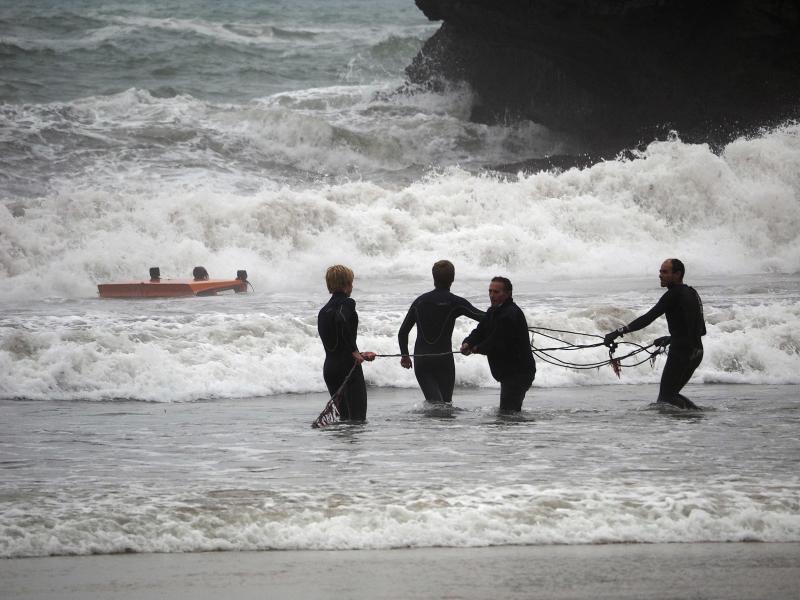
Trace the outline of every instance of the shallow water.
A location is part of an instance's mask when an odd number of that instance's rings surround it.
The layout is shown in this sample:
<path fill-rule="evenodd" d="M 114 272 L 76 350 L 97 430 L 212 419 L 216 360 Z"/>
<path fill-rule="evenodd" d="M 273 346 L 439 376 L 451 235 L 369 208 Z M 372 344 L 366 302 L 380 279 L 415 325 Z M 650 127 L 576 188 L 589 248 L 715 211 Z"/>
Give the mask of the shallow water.
<path fill-rule="evenodd" d="M 2 401 L 2 556 L 124 552 L 283 549 L 332 549 L 619 542 L 797 541 L 800 536 L 798 406 L 798 386 L 691 385 L 688 392 L 705 410 L 698 414 L 652 406 L 656 385 L 618 385 L 587 388 L 533 389 L 520 416 L 498 416 L 496 391 L 458 389 L 450 413 L 424 406 L 412 390 L 370 388 L 370 421 L 313 430 L 309 425 L 326 400 L 323 394 L 309 394 L 189 403 Z"/>

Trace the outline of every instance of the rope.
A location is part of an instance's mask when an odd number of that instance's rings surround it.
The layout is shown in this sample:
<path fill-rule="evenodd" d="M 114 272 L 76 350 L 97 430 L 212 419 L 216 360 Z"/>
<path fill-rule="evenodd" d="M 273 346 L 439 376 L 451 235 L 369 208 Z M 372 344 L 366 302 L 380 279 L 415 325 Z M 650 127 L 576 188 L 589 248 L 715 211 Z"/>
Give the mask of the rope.
<path fill-rule="evenodd" d="M 549 353 L 559 351 L 573 351 L 600 347 L 604 346 L 604 341 L 586 344 L 575 344 L 550 334 L 555 333 L 598 338 L 603 341 L 604 336 L 580 332 L 540 327 L 528 327 L 530 332 L 558 342 L 562 345 L 557 346 L 541 348 L 535 346 L 531 339 L 531 348 L 535 356 L 543 362 L 565 368 L 579 370 L 598 369 L 603 366 L 610 365 L 615 368 L 615 373 L 621 367 L 634 367 L 649 361 L 653 364 L 656 357 L 664 352 L 663 348 L 657 347 L 654 352 L 649 350 L 656 346 L 652 344 L 645 346 L 632 342 L 615 342 L 609 349 L 609 358 L 604 360 L 590 363 L 581 363 L 566 361 Z M 423 357 L 445 356 L 455 354 L 460 354 L 460 350 L 445 352 L 407 355 L 414 358 Z M 622 356 L 614 357 L 614 352 L 620 343 L 635 347 L 635 349 Z M 621 361 L 635 356 L 646 351 L 647 357 L 635 363 L 623 364 Z M 375 354 L 376 358 L 397 357 L 407 356 L 399 353 L 397 354 Z"/>
<path fill-rule="evenodd" d="M 348 383 L 355 371 L 359 363 L 355 363 L 341 385 L 331 397 L 320 414 L 312 424 L 312 428 L 321 428 L 339 421 L 340 416 L 339 405 L 339 401 L 345 387 Z"/>
<path fill-rule="evenodd" d="M 608 359 L 591 363 L 579 363 L 566 361 L 550 354 L 550 352 L 580 350 L 604 346 L 604 341 L 588 344 L 575 344 L 550 334 L 555 333 L 598 338 L 604 339 L 601 335 L 538 327 L 528 327 L 529 331 L 560 343 L 561 345 L 548 348 L 537 348 L 534 344 L 533 335 L 530 342 L 532 353 L 543 362 L 557 366 L 576 370 L 597 369 L 610 364 L 619 378 L 622 367 L 632 367 L 640 365 L 649 360 L 653 366 L 658 355 L 664 353 L 664 347 L 655 347 L 654 343 L 645 346 L 632 342 L 615 342 L 610 345 Z M 331 397 L 322 411 L 312 424 L 312 428 L 321 428 L 339 421 L 340 415 L 338 406 L 344 389 L 350 380 L 359 363 L 354 363 L 341 385 Z M 416 358 L 421 357 L 444 356 L 461 353 L 460 351 L 445 352 L 424 354 L 376 354 L 375 358 L 398 357 L 408 356 Z M 631 352 L 616 358 L 614 354 L 620 343 L 636 347 Z M 647 354 L 647 358 L 631 364 L 623 364 L 622 361 L 637 355 L 643 352 Z M 551 333 L 541 333 L 545 331 Z M 649 350 L 654 347 L 654 351 Z"/>
<path fill-rule="evenodd" d="M 578 332 L 538 327 L 529 327 L 529 332 L 557 341 L 563 345 L 550 348 L 537 348 L 531 339 L 531 349 L 536 357 L 546 363 L 565 368 L 578 370 L 597 369 L 610 364 L 619 378 L 622 367 L 634 367 L 648 361 L 653 365 L 657 356 L 664 352 L 663 348 L 650 344 L 645 346 L 632 342 L 625 342 L 613 343 L 609 348 L 609 359 L 590 363 L 579 363 L 564 360 L 551 354 L 549 352 L 578 350 L 603 346 L 604 342 L 588 344 L 575 344 L 550 334 L 541 332 L 545 331 L 553 333 L 567 334 L 588 337 L 603 338 L 603 336 Z M 620 343 L 635 347 L 635 349 L 622 356 L 615 357 L 614 353 Z M 636 356 L 644 351 L 648 357 L 635 363 L 623 364 L 623 360 Z M 655 351 L 649 350 L 655 347 Z"/>
<path fill-rule="evenodd" d="M 400 357 L 407 356 L 416 358 L 419 357 L 424 357 L 445 356 L 455 354 L 460 354 L 460 351 L 450 351 L 448 352 L 433 353 L 423 354 L 410 354 L 406 355 L 398 353 L 399 354 L 375 354 L 376 358 L 393 357 Z"/>

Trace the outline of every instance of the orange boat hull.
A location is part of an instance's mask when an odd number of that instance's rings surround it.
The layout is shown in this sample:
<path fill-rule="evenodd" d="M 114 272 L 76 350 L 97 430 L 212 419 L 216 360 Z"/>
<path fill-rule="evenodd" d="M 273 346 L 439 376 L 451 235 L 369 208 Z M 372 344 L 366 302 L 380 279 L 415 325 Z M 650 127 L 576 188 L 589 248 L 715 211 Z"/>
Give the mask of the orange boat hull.
<path fill-rule="evenodd" d="M 152 298 L 214 295 L 219 292 L 231 290 L 240 293 L 247 291 L 247 282 L 238 279 L 230 280 L 211 279 L 203 280 L 188 280 L 165 279 L 161 280 L 153 280 L 100 284 L 97 286 L 100 298 Z"/>

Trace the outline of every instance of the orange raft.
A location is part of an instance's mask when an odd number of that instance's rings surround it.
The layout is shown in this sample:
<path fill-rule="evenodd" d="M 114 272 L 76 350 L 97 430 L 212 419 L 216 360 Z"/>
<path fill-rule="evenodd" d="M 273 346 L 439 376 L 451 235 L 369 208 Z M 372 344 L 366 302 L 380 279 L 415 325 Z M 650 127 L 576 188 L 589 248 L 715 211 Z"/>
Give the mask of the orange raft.
<path fill-rule="evenodd" d="M 238 293 L 246 293 L 248 284 L 246 271 L 238 270 L 236 279 L 209 279 L 206 270 L 201 267 L 196 267 L 194 271 L 194 279 L 161 279 L 158 267 L 150 268 L 151 280 L 98 284 L 98 293 L 101 298 L 154 298 L 200 296 L 210 296 L 222 292 L 232 290 Z"/>

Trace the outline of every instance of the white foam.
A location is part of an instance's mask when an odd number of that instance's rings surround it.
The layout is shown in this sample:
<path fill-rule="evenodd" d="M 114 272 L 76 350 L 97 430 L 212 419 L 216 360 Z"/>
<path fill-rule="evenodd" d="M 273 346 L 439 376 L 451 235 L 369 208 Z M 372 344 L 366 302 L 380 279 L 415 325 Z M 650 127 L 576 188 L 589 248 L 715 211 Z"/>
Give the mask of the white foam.
<path fill-rule="evenodd" d="M 223 43 L 250 45 L 264 45 L 276 43 L 276 28 L 268 24 L 238 23 L 220 23 L 197 18 L 189 19 L 172 17 L 168 18 L 159 18 L 139 16 L 114 17 L 113 21 L 131 28 L 154 29 L 180 33 L 191 33 Z M 312 39 L 313 33 L 309 31 L 288 31 L 277 30 L 292 38 L 292 44 L 301 44 L 305 38 Z"/>
<path fill-rule="evenodd" d="M 324 356 L 316 331 L 316 312 L 327 296 L 319 288 L 304 301 L 281 295 L 179 300 L 155 305 L 142 301 L 119 305 L 118 301 L 93 301 L 79 310 L 84 316 L 7 317 L 0 320 L 0 370 L 15 376 L 0 378 L 0 398 L 109 400 L 121 398 L 160 402 L 177 402 L 211 398 L 249 397 L 294 392 L 325 392 L 320 371 Z M 705 358 L 692 381 L 709 383 L 800 384 L 800 311 L 796 300 L 720 309 L 706 303 L 708 334 L 705 339 Z M 615 308 L 586 297 L 576 300 L 589 306 L 564 310 L 557 301 L 545 304 L 534 299 L 520 301 L 531 325 L 591 333 L 600 335 L 641 313 L 638 307 Z M 561 368 L 539 361 L 536 385 L 547 387 L 658 383 L 664 359 L 659 359 L 653 369 L 649 363 L 625 369 L 619 381 L 609 367 L 578 371 Z M 384 294 L 360 306 L 359 346 L 386 355 L 399 353 L 396 334 L 406 310 L 385 307 L 389 297 Z M 363 369 L 369 385 L 416 388 L 413 373 L 400 367 L 398 358 L 382 358 Z M 456 357 L 457 385 L 496 387 L 484 357 Z M 607 359 L 607 349 L 601 348 L 560 355 L 566 360 L 588 363 Z M 667 331 L 662 321 L 636 334 L 624 338 L 645 345 Z M 474 322 L 459 319 L 453 338 L 455 347 L 468 334 Z M 537 348 L 558 345 L 540 336 L 533 336 Z M 393 294 L 392 304 L 413 299 Z M 598 341 L 592 338 L 576 340 L 583 343 Z"/>
<path fill-rule="evenodd" d="M 129 341 L 141 335 L 140 324 L 119 324 L 108 314 L 89 315 L 94 335 L 75 345 L 69 323 L 55 323 L 46 333 L 18 323 L 0 333 L 0 347 L 49 347 L 30 356 L 0 349 L 2 365 L 21 376 L 1 381 L 3 397 L 113 397 L 189 399 L 323 389 L 318 377 L 319 343 L 312 328 L 293 332 L 290 319 L 312 320 L 325 296 L 320 277 L 328 265 L 344 261 L 357 271 L 357 288 L 389 301 L 363 305 L 361 335 L 372 350 L 396 353 L 395 334 L 410 298 L 392 293 L 395 287 L 427 285 L 427 264 L 446 256 L 456 263 L 460 280 L 478 282 L 501 272 L 518 282 L 530 323 L 597 334 L 628 321 L 654 303 L 659 291 L 651 288 L 593 306 L 610 278 L 653 276 L 662 257 L 681 255 L 690 267 L 689 279 L 747 273 L 798 272 L 800 253 L 800 126 L 791 124 L 754 139 L 735 141 L 718 157 L 705 146 L 682 143 L 678 138 L 651 144 L 639 159 L 608 161 L 589 168 L 508 177 L 473 173 L 456 166 L 432 170 L 408 183 L 342 179 L 350 164 L 391 170 L 409 168 L 414 146 L 431 157 L 458 153 L 457 146 L 445 146 L 471 127 L 432 101 L 401 99 L 378 104 L 406 115 L 381 134 L 373 130 L 381 118 L 353 119 L 346 128 L 341 120 L 348 107 L 370 106 L 368 88 L 330 88 L 274 97 L 247 105 L 218 106 L 185 97 L 158 99 L 138 90 L 61 105 L 17 107 L 3 115 L 7 138 L 32 139 L 66 129 L 104 150 L 87 150 L 84 166 L 71 175 L 52 175 L 44 192 L 31 197 L 5 194 L 0 205 L 0 298 L 12 307 L 43 298 L 90 300 L 100 282 L 142 277 L 150 266 L 159 265 L 165 278 L 187 276 L 195 265 L 204 264 L 213 276 L 230 276 L 243 267 L 259 291 L 282 290 L 290 280 L 292 292 L 315 299 L 301 311 L 256 310 L 258 323 L 294 338 L 295 349 L 308 361 L 290 373 L 282 363 L 270 337 L 258 350 L 229 341 L 216 348 L 233 367 L 217 379 L 202 374 L 194 361 L 211 363 L 212 350 L 195 359 L 172 348 L 183 343 L 159 328 L 151 343 L 126 350 L 97 346 L 109 327 Z M 696 376 L 707 382 L 798 383 L 797 293 L 778 298 L 766 293 L 755 307 L 746 298 L 705 300 L 709 327 L 705 360 Z M 341 174 L 339 184 L 264 177 L 258 161 Z M 541 367 L 537 385 L 580 385 L 613 381 L 610 371 L 578 373 Z M 155 126 L 201 140 L 132 150 L 130 139 L 146 139 Z M 460 384 L 494 386 L 484 362 L 462 359 L 457 370 Z M 560 298 L 540 300 L 536 293 L 570 279 L 585 298 L 577 308 Z M 414 386 L 413 376 L 399 368 L 366 370 L 370 384 Z M 47 165 L 82 153 L 68 135 L 66 145 L 31 146 Z M 180 389 L 148 387 L 147 379 L 131 370 L 142 363 L 166 381 L 168 372 L 192 383 Z M 427 149 L 414 139 L 432 123 L 438 129 L 456 128 Z M 654 382 L 659 374 L 646 365 L 625 372 L 624 382 Z M 270 382 L 258 389 L 239 376 L 249 368 Z M 227 327 L 206 322 L 191 335 L 210 336 Z M 488 131 L 480 146 L 490 155 L 491 137 L 503 138 L 500 129 Z M 219 308 L 233 323 L 246 318 L 235 309 Z M 209 139 L 222 140 L 224 148 L 210 152 L 205 145 Z"/>
<path fill-rule="evenodd" d="M 310 549 L 317 550 L 374 549 L 412 547 L 468 547 L 507 545 L 764 541 L 769 542 L 800 542 L 800 517 L 797 512 L 796 486 L 764 487 L 753 493 L 714 483 L 699 491 L 691 484 L 657 487 L 600 481 L 594 487 L 541 487 L 526 485 L 431 490 L 421 489 L 387 490 L 377 498 L 361 494 L 350 496 L 339 491 L 329 493 L 241 494 L 227 499 L 224 505 L 202 497 L 153 498 L 150 490 L 146 491 L 147 502 L 119 504 L 115 498 L 92 498 L 92 511 L 78 510 L 72 504 L 43 507 L 19 507 L 0 515 L 0 557 L 129 552 L 182 552 L 223 550 Z M 57 529 L 48 524 L 57 519 Z"/>

